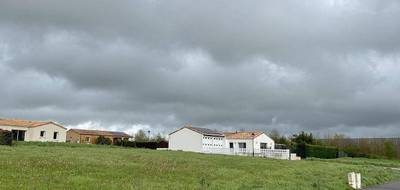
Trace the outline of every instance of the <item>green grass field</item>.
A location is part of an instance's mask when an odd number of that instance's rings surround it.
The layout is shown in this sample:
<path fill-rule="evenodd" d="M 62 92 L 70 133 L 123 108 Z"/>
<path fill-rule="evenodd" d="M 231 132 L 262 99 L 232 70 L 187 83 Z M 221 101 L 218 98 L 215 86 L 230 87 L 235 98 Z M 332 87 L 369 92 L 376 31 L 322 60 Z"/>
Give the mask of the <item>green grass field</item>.
<path fill-rule="evenodd" d="M 394 180 L 400 180 L 400 172 L 386 167 L 400 167 L 400 161 L 373 160 L 367 159 L 353 159 L 323 160 L 316 159 L 300 161 L 288 161 L 236 156 L 210 155 L 183 152 L 163 151 L 90 145 L 49 144 L 33 143 L 23 143 L 12 147 L 0 146 L 0 189 L 96 189 L 244 189 L 336 189 L 340 190 L 347 189 L 347 173 L 353 171 L 362 173 L 364 186 L 378 184 Z"/>

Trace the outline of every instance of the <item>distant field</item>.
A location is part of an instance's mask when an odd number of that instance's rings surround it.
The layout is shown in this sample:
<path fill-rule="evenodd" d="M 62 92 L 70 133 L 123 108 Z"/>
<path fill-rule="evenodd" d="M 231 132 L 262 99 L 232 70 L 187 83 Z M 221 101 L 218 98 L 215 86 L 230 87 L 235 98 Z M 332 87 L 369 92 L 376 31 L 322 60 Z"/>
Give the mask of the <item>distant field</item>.
<path fill-rule="evenodd" d="M 364 185 L 372 185 L 394 180 L 400 180 L 400 171 L 391 170 L 385 167 L 400 167 L 400 162 L 396 161 L 361 159 L 287 161 L 235 156 L 211 155 L 192 153 L 112 147 L 108 146 L 58 144 L 24 143 L 12 147 L 0 146 L 0 189 L 113 189 L 248 189 L 336 189 L 340 190 L 347 189 L 347 173 L 353 171 L 362 172 Z"/>

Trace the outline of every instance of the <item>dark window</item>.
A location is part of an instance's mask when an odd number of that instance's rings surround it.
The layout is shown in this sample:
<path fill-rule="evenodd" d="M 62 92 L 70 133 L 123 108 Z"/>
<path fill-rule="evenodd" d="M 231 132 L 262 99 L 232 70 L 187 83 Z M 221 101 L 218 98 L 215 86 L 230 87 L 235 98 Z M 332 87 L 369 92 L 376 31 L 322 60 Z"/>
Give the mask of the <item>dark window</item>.
<path fill-rule="evenodd" d="M 246 143 L 237 143 L 239 144 L 239 148 L 246 148 Z"/>
<path fill-rule="evenodd" d="M 260 149 L 267 149 L 267 143 L 260 143 Z"/>
<path fill-rule="evenodd" d="M 57 139 L 58 133 L 59 132 L 54 132 L 53 137 L 53 139 Z"/>
<path fill-rule="evenodd" d="M 25 131 L 19 130 L 12 130 L 12 134 L 14 142 L 15 141 L 24 141 L 25 139 Z"/>
<path fill-rule="evenodd" d="M 234 146 L 233 142 L 230 142 L 229 145 L 230 148 L 234 148 Z"/>
<path fill-rule="evenodd" d="M 40 131 L 40 137 L 44 137 L 45 135 L 45 131 Z"/>

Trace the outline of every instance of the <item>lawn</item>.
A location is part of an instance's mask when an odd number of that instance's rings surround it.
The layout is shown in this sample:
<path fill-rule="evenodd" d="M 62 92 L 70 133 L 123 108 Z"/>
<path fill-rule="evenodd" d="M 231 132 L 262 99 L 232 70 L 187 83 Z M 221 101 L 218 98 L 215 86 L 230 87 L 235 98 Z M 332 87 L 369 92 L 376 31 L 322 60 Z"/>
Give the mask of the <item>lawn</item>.
<path fill-rule="evenodd" d="M 0 189 L 107 189 L 222 189 L 325 189 L 336 189 L 340 190 L 347 189 L 347 173 L 353 171 L 362 173 L 363 179 L 363 185 L 373 185 L 395 180 L 400 180 L 400 171 L 389 169 L 385 166 L 400 166 L 400 161 L 354 159 L 320 160 L 289 161 L 237 156 L 209 155 L 183 152 L 163 151 L 91 145 L 80 145 L 37 143 L 23 143 L 12 147 L 0 146 Z"/>

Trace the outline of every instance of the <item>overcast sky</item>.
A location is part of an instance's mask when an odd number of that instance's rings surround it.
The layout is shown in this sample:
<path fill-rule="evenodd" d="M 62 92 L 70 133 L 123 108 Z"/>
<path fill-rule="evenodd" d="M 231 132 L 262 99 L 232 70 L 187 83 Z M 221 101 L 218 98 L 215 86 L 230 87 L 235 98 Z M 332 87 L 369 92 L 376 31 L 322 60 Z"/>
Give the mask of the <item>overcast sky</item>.
<path fill-rule="evenodd" d="M 0 117 L 39 120 L 54 120 L 68 127 L 120 130 L 131 133 L 141 128 L 166 134 L 186 124 L 223 130 L 266 130 L 277 129 L 286 135 L 303 130 L 311 131 L 320 135 L 342 133 L 355 137 L 400 136 L 400 0 L 310 0 L 210 1 L 168 0 L 131 1 L 87 0 L 83 1 L 1 0 L 0 8 Z"/>

